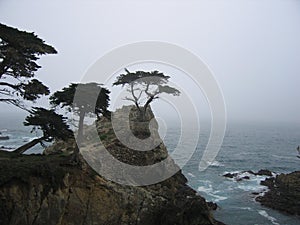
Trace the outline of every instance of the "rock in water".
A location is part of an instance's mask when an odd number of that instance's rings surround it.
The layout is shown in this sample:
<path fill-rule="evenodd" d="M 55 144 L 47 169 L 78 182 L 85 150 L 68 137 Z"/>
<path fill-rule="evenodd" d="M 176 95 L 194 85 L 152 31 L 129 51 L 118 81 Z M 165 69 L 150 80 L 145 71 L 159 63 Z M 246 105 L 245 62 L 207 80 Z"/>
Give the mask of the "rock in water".
<path fill-rule="evenodd" d="M 273 176 L 271 171 L 270 171 L 266 169 L 263 169 L 259 170 L 256 174 L 256 175 L 267 176 Z"/>
<path fill-rule="evenodd" d="M 282 174 L 278 175 L 274 178 L 266 178 L 266 180 L 261 182 L 262 185 L 268 186 L 269 191 L 264 194 L 264 196 L 260 196 L 255 199 L 263 205 L 283 212 L 295 215 L 300 215 L 300 171 L 298 171 L 288 174 Z"/>

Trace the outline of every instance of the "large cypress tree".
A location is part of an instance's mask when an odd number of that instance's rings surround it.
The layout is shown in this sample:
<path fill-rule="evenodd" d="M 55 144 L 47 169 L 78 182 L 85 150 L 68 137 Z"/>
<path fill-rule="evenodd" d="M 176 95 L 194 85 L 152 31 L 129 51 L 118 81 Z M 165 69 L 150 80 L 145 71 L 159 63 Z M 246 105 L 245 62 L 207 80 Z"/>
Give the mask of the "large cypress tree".
<path fill-rule="evenodd" d="M 11 104 L 23 109 L 28 110 L 23 100 L 34 101 L 42 95 L 48 95 L 49 91 L 48 87 L 38 80 L 34 78 L 35 72 L 41 67 L 35 62 L 39 59 L 39 55 L 52 54 L 58 53 L 52 46 L 45 44 L 43 40 L 33 33 L 18 30 L 18 29 L 4 25 L 0 23 L 0 102 L 3 102 Z"/>
<path fill-rule="evenodd" d="M 73 132 L 69 128 L 66 122 L 66 118 L 61 115 L 57 114 L 54 110 L 50 110 L 39 107 L 34 107 L 31 111 L 30 115 L 26 117 L 24 124 L 26 126 L 33 126 L 33 130 L 37 129 L 41 130 L 43 135 L 40 137 L 36 138 L 22 146 L 16 149 L 14 152 L 21 154 L 29 149 L 39 143 L 43 145 L 43 142 L 50 142 L 54 140 L 63 140 L 65 141 L 73 137 Z"/>
<path fill-rule="evenodd" d="M 79 116 L 78 129 L 77 142 L 81 143 L 83 136 L 83 130 L 84 118 L 87 116 L 91 116 L 96 115 L 98 118 L 100 114 L 107 116 L 110 113 L 107 109 L 109 105 L 109 97 L 110 91 L 105 88 L 101 87 L 101 85 L 92 81 L 91 83 L 81 83 L 77 84 L 73 83 L 59 91 L 55 92 L 50 98 L 50 101 L 53 106 L 59 106 L 63 108 L 67 108 L 69 112 L 72 111 Z"/>

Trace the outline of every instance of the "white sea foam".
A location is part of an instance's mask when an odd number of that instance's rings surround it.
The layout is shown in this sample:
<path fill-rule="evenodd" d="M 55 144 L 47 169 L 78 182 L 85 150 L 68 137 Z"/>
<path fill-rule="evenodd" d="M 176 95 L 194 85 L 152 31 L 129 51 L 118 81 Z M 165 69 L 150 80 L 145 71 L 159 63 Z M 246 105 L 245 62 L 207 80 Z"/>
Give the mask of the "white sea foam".
<path fill-rule="evenodd" d="M 227 197 L 219 195 L 218 193 L 221 191 L 217 190 L 214 190 L 211 184 L 207 185 L 209 186 L 199 186 L 197 190 L 200 192 L 204 193 L 213 198 L 211 199 L 213 202 L 217 202 L 222 201 L 227 199 Z"/>
<path fill-rule="evenodd" d="M 195 178 L 195 175 L 191 173 L 188 173 L 187 175 L 193 178 Z"/>
<path fill-rule="evenodd" d="M 286 159 L 290 160 L 293 159 L 291 160 L 298 159 L 294 156 L 292 157 L 290 156 L 286 156 L 272 155 L 272 157 L 280 159 Z M 295 150 L 295 154 L 296 156 L 296 152 Z"/>
<path fill-rule="evenodd" d="M 241 173 L 241 171 L 236 171 L 238 170 L 234 171 L 226 171 L 222 174 L 224 175 L 229 173 L 236 174 Z"/>
<path fill-rule="evenodd" d="M 239 209 L 251 211 L 253 211 L 253 209 L 249 207 L 239 207 Z"/>
<path fill-rule="evenodd" d="M 221 167 L 225 165 L 220 162 L 216 160 L 212 162 L 211 161 L 210 166 L 217 167 Z"/>
<path fill-rule="evenodd" d="M 29 142 L 37 138 L 35 137 L 22 137 L 23 142 Z"/>
<path fill-rule="evenodd" d="M 201 186 L 199 186 L 197 190 L 200 192 L 205 192 L 203 193 L 209 194 L 213 192 L 213 190 L 212 185 L 207 186 L 209 187 Z"/>
<path fill-rule="evenodd" d="M 246 171 L 232 171 L 230 172 L 225 172 L 223 175 L 227 173 L 236 174 L 238 174 L 234 177 L 232 178 L 228 178 L 234 180 L 236 184 L 235 188 L 236 188 L 240 189 L 244 191 L 261 192 L 262 196 L 268 189 L 264 186 L 259 183 L 264 180 L 269 176 L 259 175 L 255 175 Z M 249 177 L 249 179 L 244 179 L 245 176 Z M 273 173 L 271 174 L 274 176 L 277 174 Z"/>
<path fill-rule="evenodd" d="M 276 225 L 280 225 L 277 221 L 276 223 L 277 219 L 271 216 L 264 210 L 259 210 L 258 213 L 262 216 L 268 219 L 272 224 Z"/>
<path fill-rule="evenodd" d="M 213 202 L 217 202 L 222 201 L 227 199 L 229 198 L 224 196 L 213 194 L 208 194 L 214 198 L 213 201 Z"/>

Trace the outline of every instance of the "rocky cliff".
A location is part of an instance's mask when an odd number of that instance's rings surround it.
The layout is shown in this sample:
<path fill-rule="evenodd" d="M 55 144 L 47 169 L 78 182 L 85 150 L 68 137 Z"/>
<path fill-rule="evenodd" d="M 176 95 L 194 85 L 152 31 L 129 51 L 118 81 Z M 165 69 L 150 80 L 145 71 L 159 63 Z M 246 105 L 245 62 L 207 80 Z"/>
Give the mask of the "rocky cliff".
<path fill-rule="evenodd" d="M 283 212 L 296 215 L 300 215 L 300 171 L 296 171 L 289 174 L 281 174 L 274 177 L 268 178 L 264 181 L 261 182 L 261 184 L 266 186 L 270 189 L 262 196 L 257 197 L 256 200 L 260 202 L 263 205 Z"/>
<path fill-rule="evenodd" d="M 133 224 L 154 225 L 180 225 L 219 224 L 211 216 L 205 200 L 186 185 L 186 179 L 180 172 L 167 180 L 153 185 L 141 187 L 124 186 L 105 180 L 88 167 L 84 169 L 69 164 L 70 157 L 61 155 L 38 156 L 40 155 L 18 156 L 1 153 L 0 176 L 0 225 L 7 225 L 53 225 L 78 225 L 86 224 L 113 225 Z"/>
<path fill-rule="evenodd" d="M 80 166 L 70 163 L 72 149 L 76 145 L 70 141 L 69 143 L 58 143 L 54 145 L 45 152 L 48 155 L 16 155 L 12 153 L 0 152 L 0 225 L 103 225 L 204 225 L 223 224 L 214 220 L 205 199 L 200 196 L 186 184 L 187 180 L 180 170 L 173 176 L 161 182 L 145 186 L 138 186 L 122 185 L 108 180 L 97 173 L 85 162 Z M 165 145 L 161 144 L 151 151 L 141 152 L 130 149 L 120 143 L 113 133 L 110 120 L 103 118 L 97 122 L 98 133 L 107 150 L 117 159 L 128 164 L 137 165 L 149 165 L 165 159 L 168 155 Z M 84 146 L 83 154 L 87 153 L 94 161 L 99 145 L 94 142 L 97 138 L 92 135 L 87 131 L 85 137 L 87 141 Z M 141 135 L 148 135 L 144 125 L 133 120 L 130 125 L 132 130 L 138 133 L 142 129 Z M 113 164 L 106 169 L 116 169 Z M 119 167 L 120 177 L 124 175 Z M 149 120 L 154 116 L 149 112 Z M 171 162 L 172 168 L 177 166 Z"/>

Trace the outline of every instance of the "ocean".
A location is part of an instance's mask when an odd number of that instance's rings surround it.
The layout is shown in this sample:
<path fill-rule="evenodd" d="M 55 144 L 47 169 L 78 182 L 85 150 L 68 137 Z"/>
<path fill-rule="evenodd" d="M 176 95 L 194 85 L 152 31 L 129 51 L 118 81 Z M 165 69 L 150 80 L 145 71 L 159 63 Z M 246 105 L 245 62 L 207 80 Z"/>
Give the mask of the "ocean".
<path fill-rule="evenodd" d="M 209 128 L 204 128 L 200 133 L 199 143 L 193 156 L 183 168 L 183 172 L 188 179 L 189 185 L 199 192 L 201 196 L 205 197 L 207 201 L 212 201 L 218 203 L 219 209 L 214 212 L 215 218 L 229 225 L 293 225 L 300 224 L 300 217 L 290 216 L 262 206 L 253 199 L 257 196 L 251 193 L 265 191 L 267 187 L 260 185 L 260 181 L 265 179 L 265 176 L 257 176 L 245 173 L 243 175 L 249 175 L 250 180 L 234 181 L 236 180 L 223 177 L 224 173 L 241 172 L 251 170 L 255 172 L 261 169 L 267 169 L 275 173 L 288 173 L 296 170 L 300 170 L 300 160 L 297 156 L 296 148 L 300 143 L 300 127 L 293 125 L 255 124 L 228 124 L 226 134 L 221 149 L 215 160 L 209 168 L 201 172 L 198 169 L 198 165 L 208 140 Z M 173 129 L 170 135 L 166 135 L 165 143 L 170 150 L 174 149 L 177 139 L 180 134 L 180 130 Z"/>
<path fill-rule="evenodd" d="M 245 174 L 250 176 L 249 180 L 237 181 L 221 176 L 228 172 L 241 172 L 249 170 L 256 172 L 261 169 L 267 169 L 275 173 L 288 173 L 296 170 L 300 170 L 300 160 L 297 156 L 296 146 L 300 145 L 300 127 L 295 125 L 253 124 L 228 124 L 226 134 L 220 151 L 212 165 L 204 171 L 200 172 L 198 166 L 209 137 L 209 128 L 205 127 L 201 129 L 198 145 L 192 157 L 182 169 L 188 180 L 189 185 L 199 192 L 201 196 L 205 197 L 207 201 L 212 201 L 218 203 L 219 209 L 214 212 L 215 218 L 229 225 L 293 225 L 300 224 L 300 217 L 287 215 L 271 209 L 262 206 L 254 200 L 255 196 L 252 192 L 258 192 L 266 190 L 266 187 L 260 185 L 260 181 L 266 178 L 263 176 L 257 176 Z M 10 135 L 10 140 L 0 140 L 0 147 L 10 148 L 14 148 L 25 143 L 38 135 L 34 133 L 30 133 L 30 128 L 25 128 L 21 126 L 14 126 L 11 124 L 5 124 L 2 120 L 0 131 L 5 135 Z M 164 142 L 171 154 L 176 146 L 181 133 L 180 129 L 175 126 L 169 126 L 165 136 Z M 27 154 L 35 153 L 39 153 L 43 150 L 41 146 L 37 145 L 36 147 L 27 152 Z M 185 156 L 181 155 L 175 160 L 182 160 Z"/>

